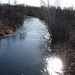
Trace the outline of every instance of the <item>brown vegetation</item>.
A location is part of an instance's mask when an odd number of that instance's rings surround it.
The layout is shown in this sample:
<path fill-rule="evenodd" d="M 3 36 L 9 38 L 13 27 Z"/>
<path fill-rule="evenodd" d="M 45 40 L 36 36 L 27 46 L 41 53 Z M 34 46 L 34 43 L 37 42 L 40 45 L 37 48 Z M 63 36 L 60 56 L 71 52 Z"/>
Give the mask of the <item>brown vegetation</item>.
<path fill-rule="evenodd" d="M 7 35 L 10 33 L 12 33 L 15 29 L 21 25 L 22 25 L 24 19 L 25 7 L 22 5 L 15 5 L 3 4 L 1 5 L 0 3 L 0 36 Z"/>

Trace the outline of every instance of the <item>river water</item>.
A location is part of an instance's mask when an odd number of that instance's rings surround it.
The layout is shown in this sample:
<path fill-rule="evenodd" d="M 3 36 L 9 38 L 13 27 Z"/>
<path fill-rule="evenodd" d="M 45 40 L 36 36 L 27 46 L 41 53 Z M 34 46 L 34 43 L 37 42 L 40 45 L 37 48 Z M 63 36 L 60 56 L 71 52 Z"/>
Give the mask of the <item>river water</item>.
<path fill-rule="evenodd" d="M 61 71 L 62 66 L 62 62 L 57 58 L 54 56 L 50 56 L 50 54 L 49 54 L 51 50 L 50 47 L 46 46 L 49 44 L 47 43 L 51 43 L 51 40 L 49 40 L 50 36 L 48 32 L 47 27 L 44 22 L 38 19 L 39 18 L 28 17 L 24 22 L 23 26 L 22 26 L 16 30 L 13 34 L 10 34 L 10 35 L 6 37 L 0 38 L 0 75 L 62 75 L 62 69 Z M 58 68 L 57 68 L 56 64 L 60 64 Z M 58 59 L 58 63 L 57 61 Z"/>

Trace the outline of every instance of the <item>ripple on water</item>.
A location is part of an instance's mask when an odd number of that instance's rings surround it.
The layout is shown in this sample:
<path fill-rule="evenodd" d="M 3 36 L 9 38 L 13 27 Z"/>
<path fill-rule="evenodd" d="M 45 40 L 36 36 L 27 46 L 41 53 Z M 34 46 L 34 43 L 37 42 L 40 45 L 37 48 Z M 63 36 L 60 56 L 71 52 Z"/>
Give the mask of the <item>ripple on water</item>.
<path fill-rule="evenodd" d="M 45 63 L 44 62 L 45 65 L 43 73 L 42 71 L 43 75 L 63 75 L 63 71 L 64 67 L 62 60 L 60 58 L 53 56 L 48 56 L 50 57 L 47 57 L 44 59 Z"/>

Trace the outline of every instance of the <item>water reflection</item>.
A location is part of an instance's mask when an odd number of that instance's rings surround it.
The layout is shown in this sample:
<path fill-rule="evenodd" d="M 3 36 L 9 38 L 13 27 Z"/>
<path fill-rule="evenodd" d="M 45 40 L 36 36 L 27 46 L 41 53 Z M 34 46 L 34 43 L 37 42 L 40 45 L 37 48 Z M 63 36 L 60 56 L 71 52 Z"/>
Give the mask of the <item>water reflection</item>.
<path fill-rule="evenodd" d="M 45 75 L 47 74 L 48 75 L 63 75 L 63 71 L 64 67 L 63 63 L 60 58 L 53 56 L 49 56 L 51 57 L 47 57 L 45 60 L 45 68 L 44 69 Z M 47 71 L 48 73 L 49 74 L 46 73 Z"/>
<path fill-rule="evenodd" d="M 1 39 L 0 40 L 0 75 L 41 75 L 41 73 L 40 69 L 44 68 L 43 67 L 43 63 L 42 65 L 43 61 L 45 52 L 44 51 L 46 42 L 45 35 L 48 33 L 46 27 L 45 28 L 45 23 L 40 20 L 36 18 L 30 18 L 32 19 L 28 18 L 30 19 L 25 20 L 23 26 L 17 29 L 16 32 L 15 32 L 12 34 L 6 37 L 4 37 Z"/>

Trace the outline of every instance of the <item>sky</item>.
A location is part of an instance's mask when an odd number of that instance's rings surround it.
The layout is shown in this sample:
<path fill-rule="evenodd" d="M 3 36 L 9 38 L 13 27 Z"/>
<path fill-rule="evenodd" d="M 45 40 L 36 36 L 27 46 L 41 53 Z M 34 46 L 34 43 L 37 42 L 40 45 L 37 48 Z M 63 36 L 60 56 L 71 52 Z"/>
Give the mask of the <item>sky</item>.
<path fill-rule="evenodd" d="M 26 4 L 32 6 L 40 6 L 40 0 L 16 0 L 18 4 Z M 58 3 L 61 7 L 73 7 L 71 6 L 75 7 L 75 0 L 59 0 L 60 2 L 60 4 Z M 50 5 L 54 5 L 55 5 L 55 4 L 57 0 L 50 0 L 50 4 L 51 3 Z M 0 0 L 0 2 L 4 3 L 8 3 L 8 0 Z M 10 0 L 11 2 L 12 4 L 14 0 Z"/>

